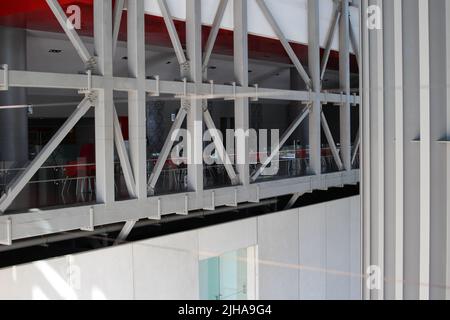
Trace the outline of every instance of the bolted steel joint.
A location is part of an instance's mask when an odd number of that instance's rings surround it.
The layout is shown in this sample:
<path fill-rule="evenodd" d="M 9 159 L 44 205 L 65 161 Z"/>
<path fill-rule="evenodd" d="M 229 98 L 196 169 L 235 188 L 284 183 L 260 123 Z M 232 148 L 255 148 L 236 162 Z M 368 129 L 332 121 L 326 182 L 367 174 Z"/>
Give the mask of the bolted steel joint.
<path fill-rule="evenodd" d="M 4 74 L 3 84 L 4 85 L 0 86 L 0 91 L 8 91 L 9 89 L 9 67 L 7 64 L 3 64 L 2 66 L 1 64 L 1 69 L 3 70 Z"/>
<path fill-rule="evenodd" d="M 88 98 L 88 100 L 92 103 L 93 103 L 97 100 L 98 96 L 96 91 L 91 91 L 84 93 L 86 94 L 86 98 Z"/>
<path fill-rule="evenodd" d="M 206 100 L 202 100 L 202 108 L 203 112 L 209 111 L 208 110 L 208 102 Z"/>
<path fill-rule="evenodd" d="M 91 70 L 89 71 L 94 71 L 96 69 L 97 65 L 97 61 L 96 57 L 92 56 L 94 57 L 92 57 L 85 63 L 85 67 L 86 71 Z"/>
<path fill-rule="evenodd" d="M 182 100 L 181 104 L 181 108 L 185 110 L 185 111 L 189 111 L 189 110 L 191 107 L 191 102 L 188 100 Z"/>
<path fill-rule="evenodd" d="M 190 63 L 191 62 L 187 61 L 181 64 L 180 65 L 180 71 L 182 76 L 187 76 L 189 74 L 190 70 Z"/>

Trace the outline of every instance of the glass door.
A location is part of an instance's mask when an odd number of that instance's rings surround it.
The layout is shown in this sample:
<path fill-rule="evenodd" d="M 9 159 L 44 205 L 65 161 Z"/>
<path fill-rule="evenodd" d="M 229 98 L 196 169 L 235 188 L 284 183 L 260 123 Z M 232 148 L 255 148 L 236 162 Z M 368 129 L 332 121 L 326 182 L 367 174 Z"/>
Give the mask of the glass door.
<path fill-rule="evenodd" d="M 199 273 L 200 283 L 200 299 L 205 300 L 244 300 L 248 299 L 248 270 L 249 266 L 248 259 L 248 249 L 241 249 L 233 252 L 226 253 L 218 257 L 215 257 L 200 261 Z"/>

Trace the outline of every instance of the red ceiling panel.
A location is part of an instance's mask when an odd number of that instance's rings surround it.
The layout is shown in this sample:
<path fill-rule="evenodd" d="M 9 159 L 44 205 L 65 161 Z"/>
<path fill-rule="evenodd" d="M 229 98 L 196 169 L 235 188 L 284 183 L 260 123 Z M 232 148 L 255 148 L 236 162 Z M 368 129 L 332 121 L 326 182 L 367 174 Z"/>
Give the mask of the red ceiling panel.
<path fill-rule="evenodd" d="M 0 25 L 24 28 L 35 30 L 54 32 L 61 32 L 63 31 L 44 0 L 22 0 L 18 1 L 0 0 L 2 4 L 0 8 Z M 249 57 L 255 59 L 272 61 L 286 63 L 290 63 L 290 60 L 279 40 L 249 35 Z M 172 46 L 163 19 L 160 17 L 147 15 L 145 20 L 146 32 L 146 43 L 161 46 Z M 82 27 L 78 34 L 85 36 L 92 36 L 93 32 L 93 15 L 92 0 L 58 0 L 64 9 L 68 6 L 75 4 L 80 6 L 82 11 Z M 214 50 L 214 52 L 225 55 L 233 55 L 233 32 L 228 30 L 220 30 Z M 307 65 L 308 57 L 308 49 L 306 45 L 295 43 L 291 43 L 293 49 L 304 65 Z M 339 53 L 334 51 L 330 54 L 329 69 L 338 70 L 339 64 Z M 182 44 L 185 45 L 185 35 L 186 33 L 184 21 L 175 21 L 175 25 L 180 37 Z M 125 13 L 119 37 L 122 40 L 126 40 L 126 15 Z M 211 28 L 209 27 L 203 27 L 202 32 L 203 44 L 205 44 Z M 352 73 L 358 73 L 356 57 L 352 55 L 351 60 Z"/>

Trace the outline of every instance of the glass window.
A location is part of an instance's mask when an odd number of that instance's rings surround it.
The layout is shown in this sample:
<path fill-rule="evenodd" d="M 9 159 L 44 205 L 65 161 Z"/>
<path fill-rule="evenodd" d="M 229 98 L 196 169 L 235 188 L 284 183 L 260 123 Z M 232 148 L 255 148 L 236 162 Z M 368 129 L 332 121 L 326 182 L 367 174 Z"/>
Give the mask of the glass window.
<path fill-rule="evenodd" d="M 248 248 L 226 253 L 220 256 L 207 259 L 200 261 L 199 266 L 200 296 L 200 300 L 245 300 L 253 298 L 255 278 L 254 265 L 254 248 Z"/>

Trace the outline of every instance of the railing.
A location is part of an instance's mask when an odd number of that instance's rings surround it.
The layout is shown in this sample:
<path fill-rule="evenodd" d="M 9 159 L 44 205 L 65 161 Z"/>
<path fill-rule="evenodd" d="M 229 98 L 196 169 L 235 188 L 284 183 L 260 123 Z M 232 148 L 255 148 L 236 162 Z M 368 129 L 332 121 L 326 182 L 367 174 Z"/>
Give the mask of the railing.
<path fill-rule="evenodd" d="M 27 210 L 31 208 L 40 208 L 71 205 L 96 202 L 95 189 L 95 163 L 78 163 L 74 161 L 64 165 L 53 165 L 41 167 L 37 173 L 15 201 L 9 210 L 10 212 Z M 273 161 L 271 165 L 279 167 L 275 175 L 261 175 L 255 182 L 260 182 L 306 176 L 311 175 L 308 149 L 290 147 L 282 150 L 278 159 Z M 161 195 L 188 192 L 187 169 L 186 165 L 175 166 L 172 161 L 168 161 L 162 171 L 152 195 Z M 231 181 L 224 166 L 219 164 L 204 165 L 204 189 L 211 189 L 231 186 Z M 130 199 L 120 164 L 117 160 L 115 164 L 115 194 L 118 201 Z M 8 185 L 24 168 L 8 168 L 0 167 L 0 198 L 7 190 Z M 321 161 L 322 167 L 322 173 L 330 173 L 339 171 L 329 148 L 323 148 Z M 148 179 L 156 162 L 156 158 L 147 159 Z M 259 168 L 260 164 L 250 164 L 250 170 L 251 174 Z M 353 164 L 354 169 L 359 168 L 359 156 L 357 155 Z"/>

